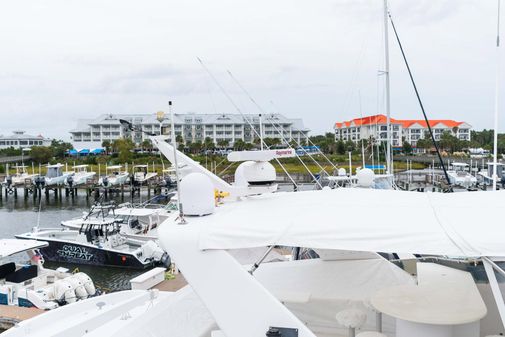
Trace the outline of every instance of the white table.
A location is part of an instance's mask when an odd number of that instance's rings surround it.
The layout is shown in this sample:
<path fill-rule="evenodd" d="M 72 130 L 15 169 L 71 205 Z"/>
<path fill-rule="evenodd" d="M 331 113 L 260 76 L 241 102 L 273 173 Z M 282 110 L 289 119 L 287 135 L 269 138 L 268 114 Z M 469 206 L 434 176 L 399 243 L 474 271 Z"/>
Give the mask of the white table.
<path fill-rule="evenodd" d="M 418 285 L 395 286 L 378 291 L 371 299 L 372 306 L 377 310 L 392 317 L 396 318 L 396 337 L 479 337 L 480 321 L 487 313 L 487 309 L 471 275 L 466 272 L 431 263 L 417 263 Z"/>

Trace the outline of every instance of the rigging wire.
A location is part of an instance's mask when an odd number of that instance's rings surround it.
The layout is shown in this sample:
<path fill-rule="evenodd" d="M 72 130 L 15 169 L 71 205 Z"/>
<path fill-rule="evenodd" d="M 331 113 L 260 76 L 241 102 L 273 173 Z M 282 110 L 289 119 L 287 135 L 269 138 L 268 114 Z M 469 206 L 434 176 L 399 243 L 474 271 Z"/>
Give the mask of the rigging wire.
<path fill-rule="evenodd" d="M 226 91 L 215 77 L 205 65 L 201 59 L 198 56 L 197 59 L 201 65 L 215 83 L 221 91 L 229 101 L 244 119 L 248 123 L 252 130 L 258 137 L 263 145 L 264 144 L 268 148 L 270 147 L 264 142 L 263 138 L 259 135 L 257 131 L 249 120 Z M 281 163 L 278 158 L 275 158 L 276 161 L 283 170 L 288 177 L 296 188 L 298 188 L 298 186 L 285 167 Z"/>
<path fill-rule="evenodd" d="M 243 91 L 262 114 L 266 116 L 266 119 L 268 119 L 268 114 L 264 110 L 249 93 L 232 74 L 231 71 L 227 70 L 229 75 L 239 88 Z M 295 155 L 297 158 L 306 169 L 311 176 L 322 189 L 322 186 L 316 177 L 312 173 L 300 157 L 295 150 Z M 289 144 L 283 134 L 284 130 L 280 130 L 276 127 L 275 123 L 271 117 L 270 120 L 271 124 L 275 130 L 280 136 L 285 143 Z M 320 169 L 325 173 L 329 175 L 326 171 L 313 157 L 309 155 L 309 156 Z M 301 147 L 307 156 L 308 152 L 302 147 Z M 299 146 L 300 144 L 295 140 Z"/>
<path fill-rule="evenodd" d="M 318 149 L 319 154 L 323 156 L 334 169 L 334 170 L 338 170 L 338 167 L 331 162 L 331 161 L 320 149 L 320 148 L 315 145 L 310 139 L 310 137 L 307 137 L 307 140 L 310 145 L 313 146 Z M 276 106 L 272 100 L 270 102 L 273 108 L 275 109 L 276 113 L 279 113 L 279 109 Z M 296 131 L 301 132 L 302 130 L 295 128 L 297 127 L 292 127 L 292 129 Z"/>
<path fill-rule="evenodd" d="M 405 64 L 409 74 L 410 79 L 412 84 L 419 104 L 430 134 L 433 143 L 435 147 L 438 158 L 443 169 L 444 174 L 446 179 L 449 186 L 451 186 L 450 178 L 449 177 L 445 165 L 441 156 L 439 148 L 437 143 L 434 137 L 434 135 L 427 116 L 414 79 L 402 45 L 397 31 L 390 12 L 388 10 L 388 15 L 398 44 Z"/>

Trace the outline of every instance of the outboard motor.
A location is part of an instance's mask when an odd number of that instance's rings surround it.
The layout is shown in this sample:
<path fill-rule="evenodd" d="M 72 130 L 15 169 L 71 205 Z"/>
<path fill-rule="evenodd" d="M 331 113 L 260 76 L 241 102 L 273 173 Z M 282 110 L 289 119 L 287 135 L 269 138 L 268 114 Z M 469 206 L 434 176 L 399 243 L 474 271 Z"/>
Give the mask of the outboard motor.
<path fill-rule="evenodd" d="M 172 178 L 171 180 L 170 176 L 166 176 L 164 180 L 165 180 L 165 186 L 168 187 L 172 187 Z"/>
<path fill-rule="evenodd" d="M 44 188 L 45 184 L 45 178 L 41 176 L 37 176 L 35 179 L 35 184 L 37 188 Z"/>
<path fill-rule="evenodd" d="M 102 183 L 104 187 L 108 186 L 108 177 L 106 176 L 102 179 Z"/>
<path fill-rule="evenodd" d="M 7 187 L 9 187 L 10 188 L 12 184 L 12 176 L 8 175 L 6 178 L 6 183 Z"/>
<path fill-rule="evenodd" d="M 66 181 L 69 187 L 72 187 L 74 182 L 74 180 L 72 176 L 68 176 L 66 179 Z"/>
<path fill-rule="evenodd" d="M 161 258 L 160 260 L 161 266 L 162 264 L 165 268 L 169 268 L 171 265 L 171 259 L 169 255 L 165 252 Z"/>
<path fill-rule="evenodd" d="M 83 283 L 80 279 L 80 278 L 74 275 L 71 276 L 64 279 L 64 280 L 68 282 L 72 287 L 76 296 L 79 300 L 85 299 L 89 296 L 85 288 Z"/>
<path fill-rule="evenodd" d="M 58 302 L 59 303 L 74 303 L 76 300 L 76 296 L 72 286 L 69 282 L 64 279 L 63 280 L 59 280 L 54 283 L 54 290 L 55 298 Z"/>
<path fill-rule="evenodd" d="M 79 272 L 75 274 L 74 273 L 73 277 L 78 278 L 83 284 L 89 296 L 94 296 L 97 292 L 97 291 L 92 280 L 91 279 L 88 275 L 82 272 Z"/>

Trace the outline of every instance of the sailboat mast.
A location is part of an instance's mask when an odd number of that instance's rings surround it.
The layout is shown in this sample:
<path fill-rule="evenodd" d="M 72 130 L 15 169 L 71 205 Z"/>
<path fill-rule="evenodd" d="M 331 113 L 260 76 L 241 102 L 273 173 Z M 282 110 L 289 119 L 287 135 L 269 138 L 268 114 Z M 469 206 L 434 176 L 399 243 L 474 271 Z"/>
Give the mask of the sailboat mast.
<path fill-rule="evenodd" d="M 392 141 L 391 122 L 390 115 L 390 87 L 389 64 L 389 55 L 388 32 L 388 4 L 387 0 L 384 0 L 384 40 L 385 62 L 384 74 L 385 76 L 385 107 L 387 119 L 386 121 L 387 127 L 387 133 L 386 156 L 386 169 L 388 174 L 391 174 L 393 172 L 392 163 L 391 145 Z"/>
<path fill-rule="evenodd" d="M 497 147 L 498 143 L 498 129 L 499 95 L 499 73 L 500 69 L 499 65 L 500 61 L 499 49 L 500 45 L 500 10 L 501 0 L 498 0 L 497 34 L 496 43 L 496 62 L 495 95 L 494 123 L 494 130 L 493 163 L 493 191 L 497 190 L 496 189 L 497 181 L 497 171 L 498 151 Z"/>

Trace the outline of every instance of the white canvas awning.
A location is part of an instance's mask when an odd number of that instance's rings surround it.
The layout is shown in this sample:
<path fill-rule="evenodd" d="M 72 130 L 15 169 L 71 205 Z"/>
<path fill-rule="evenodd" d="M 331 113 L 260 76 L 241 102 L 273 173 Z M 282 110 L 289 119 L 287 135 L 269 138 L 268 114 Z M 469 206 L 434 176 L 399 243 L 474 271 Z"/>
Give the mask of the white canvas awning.
<path fill-rule="evenodd" d="M 505 202 L 505 192 L 431 193 L 406 192 L 391 190 L 347 189 L 277 193 L 252 197 L 218 207 L 213 215 L 199 218 L 188 218 L 190 225 L 192 221 L 202 222 L 202 231 L 199 244 L 201 249 L 226 249 L 278 245 L 362 251 L 441 255 L 469 257 L 492 256 L 505 256 L 505 228 L 501 211 Z"/>

